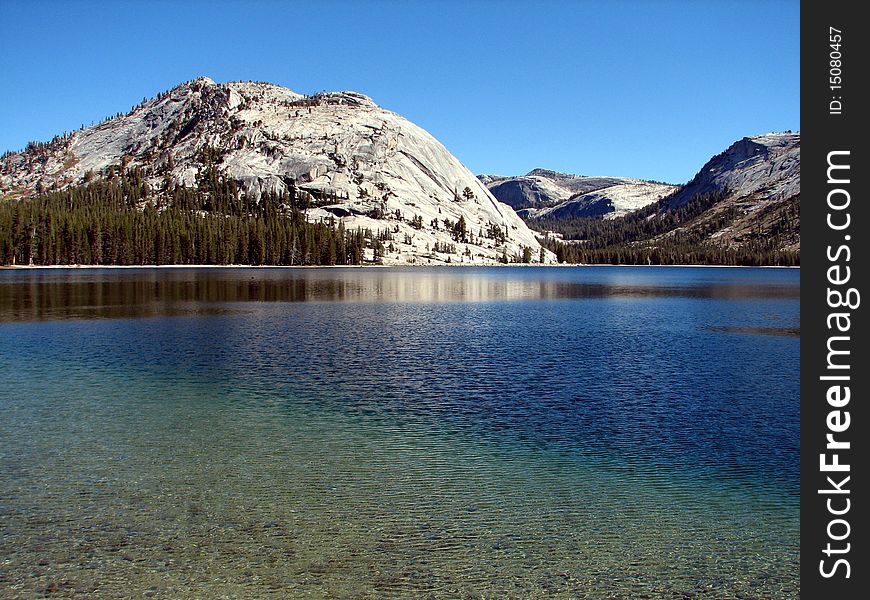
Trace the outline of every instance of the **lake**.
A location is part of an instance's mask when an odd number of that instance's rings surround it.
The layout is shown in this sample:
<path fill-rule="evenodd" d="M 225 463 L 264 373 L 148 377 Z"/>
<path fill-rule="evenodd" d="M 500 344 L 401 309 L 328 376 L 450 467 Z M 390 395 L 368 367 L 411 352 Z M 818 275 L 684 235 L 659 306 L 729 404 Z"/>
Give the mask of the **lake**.
<path fill-rule="evenodd" d="M 799 596 L 799 270 L 641 267 L 440 268 L 173 268 L 0 270 L 0 597 L 203 598 L 524 598 L 653 599 L 795 598 Z"/>

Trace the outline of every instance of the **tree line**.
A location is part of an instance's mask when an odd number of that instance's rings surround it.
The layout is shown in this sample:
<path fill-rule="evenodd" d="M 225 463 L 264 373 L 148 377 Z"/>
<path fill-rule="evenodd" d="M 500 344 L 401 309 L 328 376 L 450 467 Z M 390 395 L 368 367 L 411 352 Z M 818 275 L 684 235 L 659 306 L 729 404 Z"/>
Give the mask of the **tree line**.
<path fill-rule="evenodd" d="M 60 191 L 50 192 L 30 200 L 0 202 L 0 265 L 92 264 L 97 265 L 193 264 L 309 265 L 361 264 L 369 241 L 362 230 L 348 231 L 332 219 L 309 224 L 291 194 L 264 194 L 257 199 L 238 192 L 236 185 L 205 168 L 195 189 L 167 181 L 157 193 L 146 183 L 144 173 L 140 168 L 125 169 L 115 166 L 103 178 Z"/>
<path fill-rule="evenodd" d="M 554 253 L 559 263 L 580 264 L 646 265 L 714 265 L 737 266 L 800 266 L 800 253 L 796 251 L 764 248 L 755 243 L 739 247 L 731 247 L 712 245 L 685 244 L 666 242 L 654 247 L 623 244 L 618 244 L 602 248 L 588 247 L 582 244 L 561 242 L 551 237 L 541 240 L 542 245 Z"/>

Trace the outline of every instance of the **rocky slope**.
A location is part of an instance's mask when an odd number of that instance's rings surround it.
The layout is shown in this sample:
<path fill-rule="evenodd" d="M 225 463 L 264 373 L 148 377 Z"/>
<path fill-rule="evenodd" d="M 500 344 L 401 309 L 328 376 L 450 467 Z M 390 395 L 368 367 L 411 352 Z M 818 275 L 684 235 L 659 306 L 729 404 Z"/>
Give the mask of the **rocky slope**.
<path fill-rule="evenodd" d="M 622 264 L 699 264 L 798 265 L 800 260 L 800 133 L 784 132 L 748 137 L 738 141 L 707 162 L 691 181 L 664 198 L 618 218 L 606 219 L 566 219 L 528 220 L 534 226 L 539 225 L 569 244 L 547 243 L 557 251 L 560 260 Z"/>
<path fill-rule="evenodd" d="M 800 194 L 800 132 L 769 133 L 752 137 L 746 137 L 734 143 L 725 150 L 708 161 L 689 183 L 669 200 L 668 206 L 679 206 L 698 194 L 725 191 L 734 199 L 753 199 L 755 203 L 766 203 L 782 201 Z"/>
<path fill-rule="evenodd" d="M 581 176 L 561 173 L 544 169 L 535 169 L 524 176 L 507 177 L 488 175 L 478 176 L 497 199 L 513 207 L 525 219 L 555 219 L 585 217 L 602 217 L 611 218 L 631 212 L 658 200 L 672 192 L 676 186 L 624 177 Z"/>
<path fill-rule="evenodd" d="M 217 157 L 217 170 L 248 195 L 290 192 L 309 198 L 308 220 L 335 217 L 347 227 L 391 231 L 393 242 L 383 261 L 388 264 L 456 262 L 492 263 L 504 256 L 521 256 L 528 247 L 537 261 L 541 249 L 533 233 L 510 207 L 497 201 L 486 187 L 430 134 L 399 115 L 378 107 L 369 97 L 353 92 L 325 93 L 307 97 L 272 84 L 248 82 L 220 84 L 201 77 L 140 104 L 129 113 L 42 144 L 31 144 L 21 153 L 8 153 L 0 159 L 0 198 L 25 199 L 46 190 L 61 189 L 103 176 L 111 166 L 143 167 L 156 193 L 167 178 L 192 187 L 203 170 L 205 151 Z M 459 244 L 445 225 L 463 220 L 471 236 Z M 454 252 L 434 252 L 436 245 Z"/>
<path fill-rule="evenodd" d="M 678 208 L 703 194 L 721 194 L 723 198 L 684 229 L 711 230 L 707 237 L 710 242 L 727 246 L 738 246 L 757 240 L 775 241 L 775 247 L 784 250 L 799 250 L 800 147 L 800 134 L 792 132 L 764 134 L 739 140 L 706 163 L 694 178 L 666 201 L 665 208 Z"/>
<path fill-rule="evenodd" d="M 583 217 L 602 217 L 607 219 L 619 217 L 644 207 L 665 197 L 676 189 L 673 185 L 636 180 L 613 185 L 602 189 L 572 197 L 554 206 L 536 210 L 532 209 L 527 215 L 528 218 L 543 220 L 548 219 L 567 219 Z"/>

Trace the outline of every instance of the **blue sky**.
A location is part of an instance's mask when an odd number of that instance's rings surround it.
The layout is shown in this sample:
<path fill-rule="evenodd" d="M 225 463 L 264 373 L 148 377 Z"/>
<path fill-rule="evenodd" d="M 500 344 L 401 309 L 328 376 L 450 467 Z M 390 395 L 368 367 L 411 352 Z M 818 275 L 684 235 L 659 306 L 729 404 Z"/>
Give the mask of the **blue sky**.
<path fill-rule="evenodd" d="M 799 2 L 734 0 L 714 2 L 617 0 L 545 2 L 444 1 L 194 2 L 47 2 L 0 0 L 0 150 L 20 149 L 30 140 L 44 140 L 116 113 L 182 82 L 204 74 L 219 82 L 235 80 L 267 80 L 301 93 L 345 89 L 358 90 L 428 130 L 475 173 L 520 174 L 539 166 L 579 174 L 624 175 L 680 183 L 689 180 L 707 159 L 745 135 L 799 128 Z"/>

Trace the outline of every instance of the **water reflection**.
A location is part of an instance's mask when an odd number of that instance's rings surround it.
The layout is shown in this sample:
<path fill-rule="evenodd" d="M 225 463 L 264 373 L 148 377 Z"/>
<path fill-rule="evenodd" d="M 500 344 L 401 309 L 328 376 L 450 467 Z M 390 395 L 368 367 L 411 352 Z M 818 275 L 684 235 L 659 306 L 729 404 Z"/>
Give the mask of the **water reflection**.
<path fill-rule="evenodd" d="M 770 335 L 791 336 L 800 337 L 800 327 L 763 327 L 741 326 L 712 326 L 707 328 L 709 331 L 725 333 L 744 333 Z"/>
<path fill-rule="evenodd" d="M 799 272 L 767 269 L 749 270 L 587 267 L 583 268 L 535 268 L 295 269 L 279 268 L 75 269 L 0 272 L 0 322 L 76 318 L 122 318 L 224 313 L 227 304 L 251 302 L 384 302 L 423 303 L 608 298 L 678 297 L 724 299 L 772 298 L 793 299 L 799 298 Z"/>

